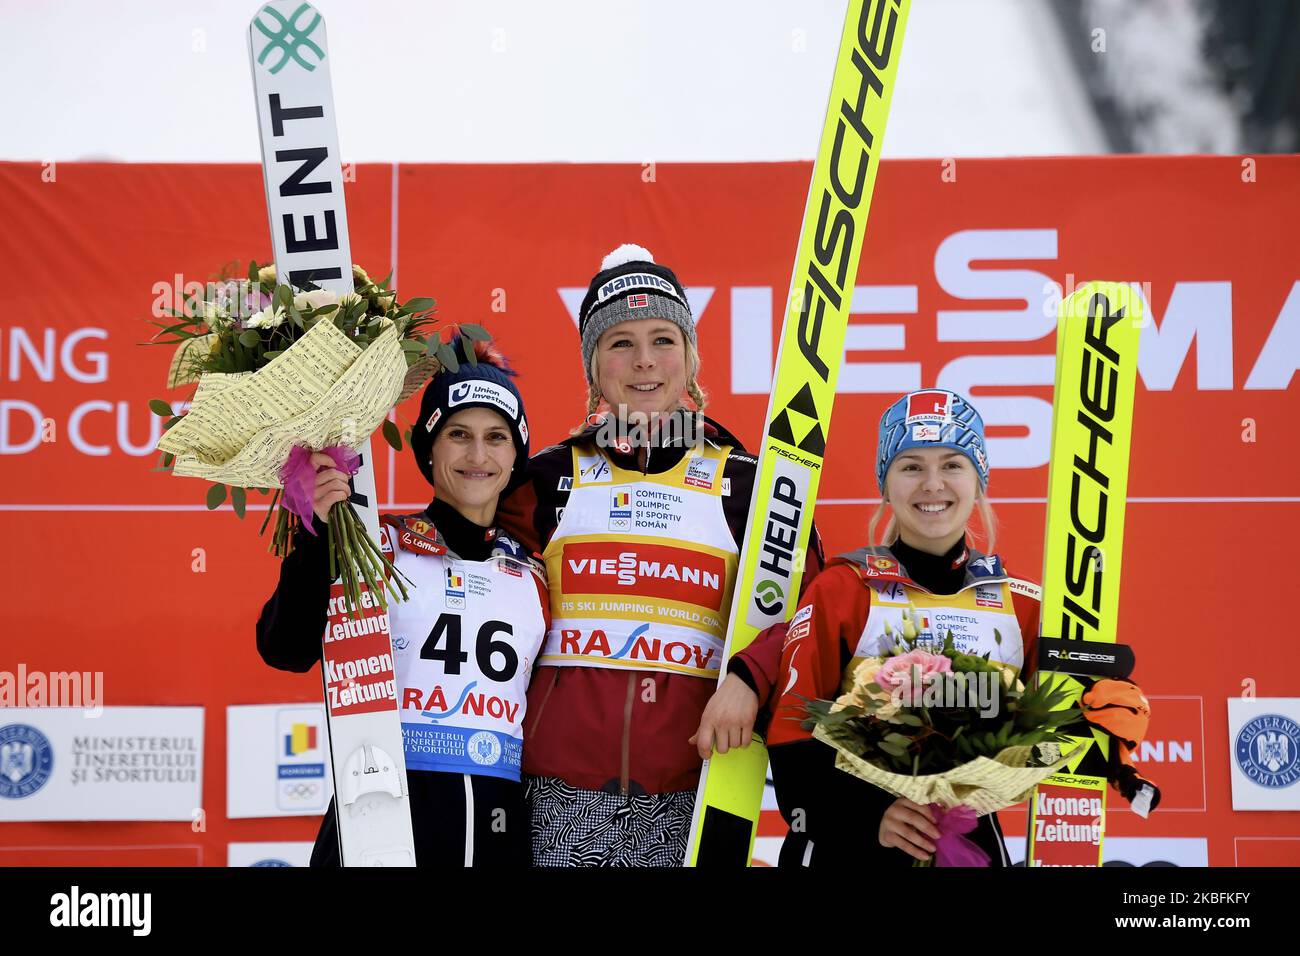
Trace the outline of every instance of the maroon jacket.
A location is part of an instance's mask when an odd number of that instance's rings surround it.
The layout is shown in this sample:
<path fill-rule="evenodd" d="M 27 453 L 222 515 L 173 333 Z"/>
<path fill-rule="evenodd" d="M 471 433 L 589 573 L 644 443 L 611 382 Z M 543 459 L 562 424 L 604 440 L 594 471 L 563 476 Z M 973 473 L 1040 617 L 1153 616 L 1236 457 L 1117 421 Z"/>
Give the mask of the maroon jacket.
<path fill-rule="evenodd" d="M 532 677 L 524 728 L 524 769 L 527 774 L 560 778 L 579 789 L 638 794 L 694 790 L 698 783 L 701 761 L 695 747 L 688 742 L 718 684 L 710 679 L 661 672 L 582 667 L 537 666 Z M 592 430 L 540 451 L 529 460 L 524 481 L 498 506 L 497 523 L 529 548 L 540 554 L 557 528 L 557 510 L 566 506 L 569 491 L 560 487 L 563 477 L 572 477 L 572 444 L 589 445 Z M 738 546 L 743 544 L 757 460 L 745 453 L 739 442 L 714 422 L 707 421 L 706 437 L 719 446 L 732 446 L 722 476 L 730 479 L 730 495 L 724 499 L 724 513 Z M 757 693 L 761 704 L 768 700 L 779 669 L 782 635 L 770 634 L 733 657 L 728 667 Z M 686 448 L 678 446 L 609 453 L 620 467 L 654 475 L 669 470 L 681 460 Z M 802 582 L 805 587 L 822 567 L 820 539 L 813 529 Z"/>

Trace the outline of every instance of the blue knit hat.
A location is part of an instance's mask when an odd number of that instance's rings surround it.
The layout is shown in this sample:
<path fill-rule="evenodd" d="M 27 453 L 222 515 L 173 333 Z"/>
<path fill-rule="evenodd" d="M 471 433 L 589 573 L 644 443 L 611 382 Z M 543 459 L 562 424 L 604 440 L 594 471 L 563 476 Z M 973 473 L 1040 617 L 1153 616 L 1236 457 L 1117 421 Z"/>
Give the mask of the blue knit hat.
<path fill-rule="evenodd" d="M 941 389 L 927 389 L 906 394 L 887 409 L 880 421 L 876 470 L 879 489 L 884 492 L 886 473 L 894 458 L 904 451 L 917 448 L 947 447 L 964 454 L 976 468 L 982 489 L 988 484 L 989 470 L 982 417 L 970 402 L 957 393 Z"/>
<path fill-rule="evenodd" d="M 515 458 L 510 485 L 514 486 L 521 477 L 529 455 L 529 432 L 522 398 L 513 381 L 515 374 L 498 351 L 482 342 L 476 345 L 477 365 L 462 359 L 457 372 L 444 368 L 431 379 L 423 394 L 419 415 L 412 429 L 410 444 L 420 471 L 430 484 L 434 484 L 430 459 L 431 450 L 439 432 L 453 414 L 469 408 L 487 408 L 500 414 L 508 423 L 515 443 Z M 465 355 L 464 346 L 458 337 L 449 344 L 458 355 Z"/>

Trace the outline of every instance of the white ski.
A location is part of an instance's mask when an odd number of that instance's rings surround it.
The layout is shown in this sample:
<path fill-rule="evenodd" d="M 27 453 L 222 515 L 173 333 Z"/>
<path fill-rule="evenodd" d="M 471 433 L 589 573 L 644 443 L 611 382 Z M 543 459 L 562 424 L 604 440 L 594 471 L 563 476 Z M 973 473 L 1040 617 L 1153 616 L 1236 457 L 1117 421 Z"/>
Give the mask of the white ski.
<path fill-rule="evenodd" d="M 298 289 L 309 283 L 342 296 L 353 291 L 352 266 L 324 19 L 311 4 L 299 0 L 273 0 L 261 6 L 249 25 L 249 48 L 259 126 L 266 194 L 278 279 Z M 342 862 L 344 866 L 415 866 L 415 854 L 389 627 L 369 629 L 343 616 L 342 586 L 337 582 L 332 586 L 329 618 L 323 640 L 322 675 Z M 372 458 L 368 442 L 361 447 L 361 468 L 352 480 L 351 501 L 375 542 L 380 536 Z M 385 613 L 377 606 L 365 609 L 364 618 Z M 378 671 L 367 663 L 378 659 L 383 666 Z"/>

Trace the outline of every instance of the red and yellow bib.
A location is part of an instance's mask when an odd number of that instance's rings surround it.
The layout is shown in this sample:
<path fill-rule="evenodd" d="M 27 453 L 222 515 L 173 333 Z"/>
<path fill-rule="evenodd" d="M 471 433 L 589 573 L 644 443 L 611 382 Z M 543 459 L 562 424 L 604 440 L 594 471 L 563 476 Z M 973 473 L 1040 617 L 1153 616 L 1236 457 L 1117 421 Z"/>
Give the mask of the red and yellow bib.
<path fill-rule="evenodd" d="M 720 666 L 739 550 L 724 515 L 722 473 L 729 449 L 704 448 L 689 453 L 670 471 L 652 476 L 621 469 L 599 450 L 574 448 L 569 499 L 543 555 L 548 574 L 552 619 L 539 664 L 635 669 L 715 677 Z"/>
<path fill-rule="evenodd" d="M 844 675 L 848 684 L 862 658 L 888 656 L 897 646 L 896 636 L 903 631 L 903 612 L 914 606 L 922 619 L 917 645 L 935 650 L 942 647 L 946 636 L 951 632 L 957 652 L 978 656 L 989 652 L 991 659 L 1024 670 L 1024 648 L 1020 625 L 1012 600 L 1010 580 L 1003 578 L 968 585 L 954 595 L 936 595 L 901 580 L 888 578 L 865 581 L 872 591 L 870 612 Z"/>

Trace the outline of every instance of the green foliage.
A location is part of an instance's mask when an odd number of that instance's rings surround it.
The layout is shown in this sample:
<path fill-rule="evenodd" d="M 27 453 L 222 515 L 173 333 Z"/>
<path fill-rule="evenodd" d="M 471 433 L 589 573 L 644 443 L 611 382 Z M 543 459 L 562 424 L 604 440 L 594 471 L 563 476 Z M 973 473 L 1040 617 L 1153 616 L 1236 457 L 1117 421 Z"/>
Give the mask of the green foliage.
<path fill-rule="evenodd" d="M 397 451 L 402 451 L 402 437 L 396 424 L 392 420 L 385 419 L 381 427 L 383 437 L 392 448 Z"/>

